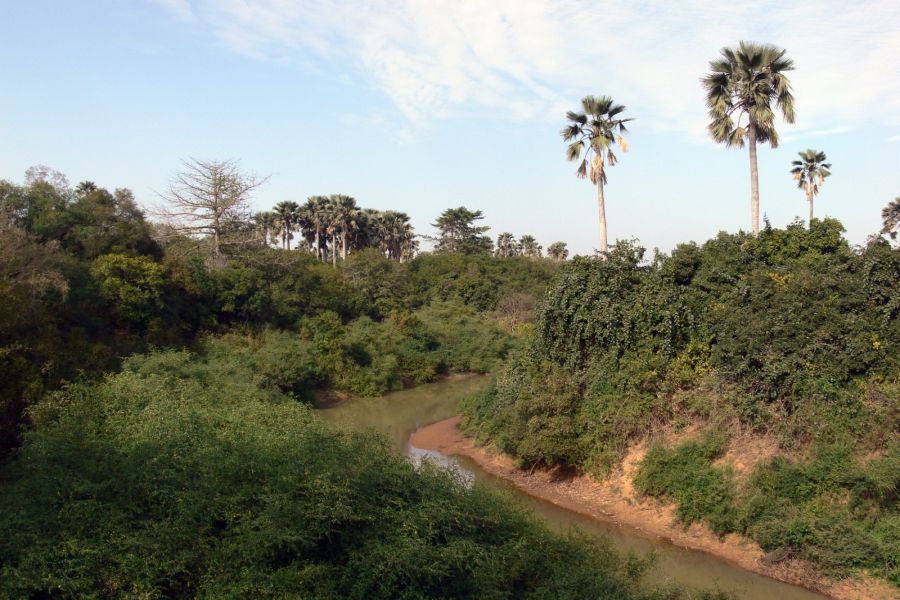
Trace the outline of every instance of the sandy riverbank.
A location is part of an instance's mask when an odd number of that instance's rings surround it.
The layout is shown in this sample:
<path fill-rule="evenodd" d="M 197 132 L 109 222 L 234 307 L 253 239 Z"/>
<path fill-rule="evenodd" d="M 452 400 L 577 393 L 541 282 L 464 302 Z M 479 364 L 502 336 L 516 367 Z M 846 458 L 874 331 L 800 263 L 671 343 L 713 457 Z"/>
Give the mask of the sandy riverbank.
<path fill-rule="evenodd" d="M 679 546 L 710 553 L 750 571 L 820 592 L 839 600 L 886 600 L 900 597 L 894 588 L 874 579 L 860 577 L 842 581 L 833 581 L 818 575 L 804 565 L 795 561 L 775 563 L 767 562 L 763 551 L 753 541 L 738 535 L 729 535 L 720 540 L 707 526 L 695 524 L 686 529 L 676 522 L 674 506 L 663 504 L 653 499 L 638 499 L 630 482 L 646 449 L 638 446 L 628 453 L 621 468 L 601 482 L 587 476 L 576 476 L 549 470 L 525 471 L 517 468 L 511 458 L 475 445 L 474 441 L 460 432 L 458 425 L 461 418 L 457 416 L 420 429 L 412 436 L 411 444 L 418 448 L 435 451 L 447 455 L 462 455 L 470 458 L 491 474 L 508 480 L 523 491 L 572 511 L 632 529 L 648 537 L 667 540 Z"/>

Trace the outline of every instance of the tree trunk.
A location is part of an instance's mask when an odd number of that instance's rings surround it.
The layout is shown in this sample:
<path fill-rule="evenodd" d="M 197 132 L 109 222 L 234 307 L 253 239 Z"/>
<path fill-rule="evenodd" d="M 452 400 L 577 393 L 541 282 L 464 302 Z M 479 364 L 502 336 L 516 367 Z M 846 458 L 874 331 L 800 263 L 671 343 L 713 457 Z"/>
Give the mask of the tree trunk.
<path fill-rule="evenodd" d="M 215 258 L 219 259 L 219 249 L 220 245 L 219 232 L 219 218 L 217 213 L 214 217 L 213 235 L 214 239 L 214 254 Z"/>
<path fill-rule="evenodd" d="M 607 236 L 607 228 L 605 208 L 605 202 L 603 184 L 601 180 L 597 182 L 598 193 L 599 223 L 600 243 L 600 253 L 606 253 L 608 249 Z"/>
<path fill-rule="evenodd" d="M 331 251 L 333 267 L 337 268 L 336 267 L 337 263 L 337 236 L 332 234 L 332 242 Z"/>
<path fill-rule="evenodd" d="M 346 260 L 347 256 L 347 235 L 346 231 L 342 233 L 342 260 Z"/>
<path fill-rule="evenodd" d="M 322 259 L 320 240 L 320 228 L 317 224 L 315 231 L 315 253 L 316 257 L 320 262 Z"/>
<path fill-rule="evenodd" d="M 812 228 L 812 223 L 814 214 L 813 209 L 814 200 L 812 192 L 809 188 L 807 192 L 807 197 L 809 205 L 809 221 L 808 225 L 810 231 Z"/>
<path fill-rule="evenodd" d="M 752 234 L 756 237 L 759 233 L 759 197 L 758 174 L 757 151 L 757 138 L 755 125 L 751 123 L 749 126 L 749 150 L 751 178 L 751 204 Z"/>

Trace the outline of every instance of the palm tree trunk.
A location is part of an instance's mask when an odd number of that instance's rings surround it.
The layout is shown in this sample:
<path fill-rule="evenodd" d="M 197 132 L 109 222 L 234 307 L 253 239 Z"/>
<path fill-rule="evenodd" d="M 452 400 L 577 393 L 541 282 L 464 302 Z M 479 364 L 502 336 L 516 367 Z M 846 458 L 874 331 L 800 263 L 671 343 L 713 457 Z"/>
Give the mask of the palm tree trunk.
<path fill-rule="evenodd" d="M 752 234 L 756 237 L 759 233 L 759 193 L 758 178 L 757 145 L 757 135 L 755 126 L 752 122 L 749 126 L 749 150 L 751 178 L 751 204 Z"/>
<path fill-rule="evenodd" d="M 337 263 L 337 236 L 333 234 L 332 237 L 332 245 L 331 250 L 333 267 L 337 268 L 336 267 Z"/>
<path fill-rule="evenodd" d="M 320 228 L 317 224 L 315 231 L 315 253 L 316 257 L 320 262 L 322 259 L 321 253 L 320 238 Z"/>
<path fill-rule="evenodd" d="M 343 232 L 342 233 L 342 260 L 346 260 L 347 256 L 347 232 L 345 231 Z"/>
<path fill-rule="evenodd" d="M 598 191 L 599 225 L 600 241 L 600 253 L 606 253 L 608 249 L 607 236 L 607 226 L 605 208 L 604 187 L 602 181 L 598 181 L 597 185 Z"/>
<path fill-rule="evenodd" d="M 812 191 L 808 189 L 807 193 L 807 197 L 809 205 L 809 221 L 808 225 L 810 231 L 812 228 L 812 223 L 814 215 L 813 207 L 814 201 Z"/>

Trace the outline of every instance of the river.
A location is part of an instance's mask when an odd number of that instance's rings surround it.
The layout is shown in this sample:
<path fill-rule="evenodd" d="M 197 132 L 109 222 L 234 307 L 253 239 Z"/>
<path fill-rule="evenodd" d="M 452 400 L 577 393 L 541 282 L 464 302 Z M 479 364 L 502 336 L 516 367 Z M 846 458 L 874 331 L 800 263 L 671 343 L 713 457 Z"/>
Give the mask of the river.
<path fill-rule="evenodd" d="M 523 493 L 506 481 L 488 474 L 468 458 L 435 455 L 438 461 L 458 467 L 477 482 L 513 496 L 532 509 L 553 527 L 561 530 L 574 527 L 609 538 L 618 549 L 643 554 L 653 552 L 656 556 L 654 567 L 647 580 L 653 583 L 673 583 L 692 588 L 717 588 L 735 592 L 741 600 L 821 600 L 824 596 L 747 571 L 707 553 L 681 548 L 662 540 L 646 538 L 633 531 L 586 517 Z M 398 451 L 415 458 L 434 454 L 411 447 L 409 441 L 412 434 L 419 428 L 453 416 L 461 399 L 486 385 L 487 377 L 465 377 L 425 385 L 376 398 L 357 398 L 344 401 L 334 406 L 317 411 L 324 420 L 338 427 L 356 430 L 373 429 L 387 436 Z"/>

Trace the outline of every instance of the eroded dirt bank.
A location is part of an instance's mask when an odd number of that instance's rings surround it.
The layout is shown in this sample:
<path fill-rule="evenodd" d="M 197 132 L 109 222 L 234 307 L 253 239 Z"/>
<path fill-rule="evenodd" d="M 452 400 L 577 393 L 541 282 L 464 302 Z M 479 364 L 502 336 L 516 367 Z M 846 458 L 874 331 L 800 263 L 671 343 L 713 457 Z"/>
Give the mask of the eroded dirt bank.
<path fill-rule="evenodd" d="M 686 529 L 676 522 L 674 506 L 651 499 L 637 498 L 631 482 L 639 463 L 646 451 L 646 445 L 635 446 L 628 453 L 621 467 L 604 480 L 599 481 L 587 476 L 577 476 L 550 470 L 525 471 L 517 468 L 511 458 L 478 446 L 458 429 L 460 418 L 456 416 L 420 429 L 412 435 L 411 444 L 417 448 L 439 452 L 445 455 L 463 455 L 473 460 L 489 473 L 508 480 L 524 492 L 575 512 L 632 529 L 648 537 L 667 540 L 679 546 L 711 553 L 750 571 L 820 592 L 839 600 L 881 600 L 899 598 L 897 591 L 884 583 L 867 577 L 860 577 L 836 582 L 818 575 L 801 563 L 794 561 L 775 563 L 768 562 L 763 551 L 753 541 L 733 533 L 720 540 L 706 525 L 694 524 Z"/>

